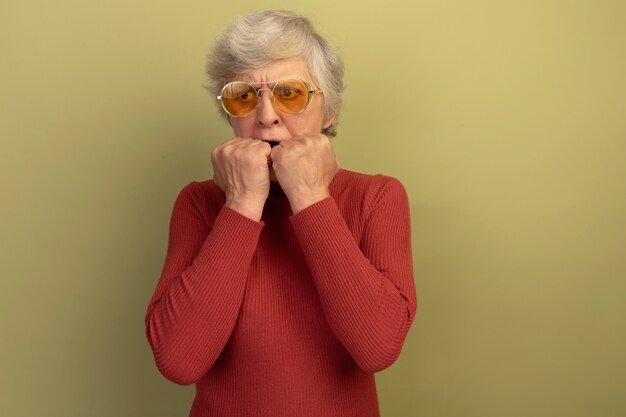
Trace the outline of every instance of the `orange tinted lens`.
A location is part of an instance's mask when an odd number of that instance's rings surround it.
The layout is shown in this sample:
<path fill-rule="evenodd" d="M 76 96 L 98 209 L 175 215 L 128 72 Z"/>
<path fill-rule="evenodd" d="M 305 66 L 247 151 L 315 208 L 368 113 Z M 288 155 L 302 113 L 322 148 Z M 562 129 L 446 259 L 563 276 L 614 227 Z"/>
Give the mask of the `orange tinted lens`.
<path fill-rule="evenodd" d="M 257 94 L 252 85 L 244 82 L 233 82 L 226 85 L 223 89 L 221 95 L 221 101 L 226 111 L 234 116 L 243 116 L 248 114 L 257 106 Z"/>
<path fill-rule="evenodd" d="M 299 113 L 305 109 L 309 101 L 308 87 L 302 80 L 296 79 L 288 79 L 277 82 L 273 90 L 273 95 L 277 108 L 284 112 L 293 113 Z"/>

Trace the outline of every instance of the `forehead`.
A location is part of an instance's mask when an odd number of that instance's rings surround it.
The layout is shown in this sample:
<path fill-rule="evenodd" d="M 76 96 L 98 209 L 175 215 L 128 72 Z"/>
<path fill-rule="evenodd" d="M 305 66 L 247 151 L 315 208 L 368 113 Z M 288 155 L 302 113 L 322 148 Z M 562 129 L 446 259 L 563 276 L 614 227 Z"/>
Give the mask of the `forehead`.
<path fill-rule="evenodd" d="M 251 83 L 267 83 L 289 77 L 297 77 L 308 81 L 312 81 L 312 78 L 309 72 L 308 67 L 304 59 L 300 58 L 289 58 L 291 59 L 278 60 L 264 67 L 243 73 L 235 77 L 239 80 Z"/>

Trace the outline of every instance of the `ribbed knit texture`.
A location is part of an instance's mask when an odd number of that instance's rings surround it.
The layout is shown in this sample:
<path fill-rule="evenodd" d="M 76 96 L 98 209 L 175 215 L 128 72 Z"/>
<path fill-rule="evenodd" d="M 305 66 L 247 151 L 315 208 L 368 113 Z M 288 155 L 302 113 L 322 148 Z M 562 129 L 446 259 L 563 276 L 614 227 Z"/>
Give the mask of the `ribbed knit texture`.
<path fill-rule="evenodd" d="M 279 187 L 273 184 L 260 222 L 251 220 L 224 205 L 224 193 L 210 181 L 193 182 L 184 187 L 175 202 L 171 219 L 168 251 L 161 276 L 145 316 L 146 334 L 160 372 L 173 382 L 185 385 L 196 383 L 196 394 L 189 417 L 379 417 L 379 409 L 373 372 L 385 369 L 397 359 L 416 311 L 417 304 L 412 268 L 409 209 L 406 193 L 400 182 L 390 177 L 379 175 L 373 176 L 340 170 L 331 183 L 330 196 L 293 216 L 287 198 Z"/>

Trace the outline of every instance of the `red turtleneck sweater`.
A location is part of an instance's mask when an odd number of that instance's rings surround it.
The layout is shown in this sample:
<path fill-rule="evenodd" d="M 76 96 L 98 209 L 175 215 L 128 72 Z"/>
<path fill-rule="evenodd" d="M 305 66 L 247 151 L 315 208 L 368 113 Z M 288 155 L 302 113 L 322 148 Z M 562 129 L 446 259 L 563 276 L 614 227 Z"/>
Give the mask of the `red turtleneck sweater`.
<path fill-rule="evenodd" d="M 374 373 L 390 366 L 397 358 L 415 314 L 417 303 L 413 278 L 408 200 L 401 183 L 390 177 L 365 175 L 341 169 L 330 184 L 330 196 L 293 215 L 288 200 L 274 182 L 260 222 L 254 221 L 225 206 L 224 193 L 211 181 L 193 182 L 184 187 L 175 202 L 171 219 L 168 251 L 161 276 L 145 316 L 146 334 L 158 368 L 165 377 L 178 384 L 196 384 L 196 395 L 189 415 L 196 417 L 379 417 Z"/>

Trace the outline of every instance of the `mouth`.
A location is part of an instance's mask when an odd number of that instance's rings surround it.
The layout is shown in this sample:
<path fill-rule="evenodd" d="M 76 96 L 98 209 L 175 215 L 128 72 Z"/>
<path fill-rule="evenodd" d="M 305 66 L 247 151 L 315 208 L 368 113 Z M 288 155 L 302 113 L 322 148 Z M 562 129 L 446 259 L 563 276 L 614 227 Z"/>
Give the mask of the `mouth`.
<path fill-rule="evenodd" d="M 265 142 L 269 144 L 272 148 L 276 146 L 280 143 L 280 140 L 276 140 L 276 138 L 256 138 L 258 139 Z"/>

